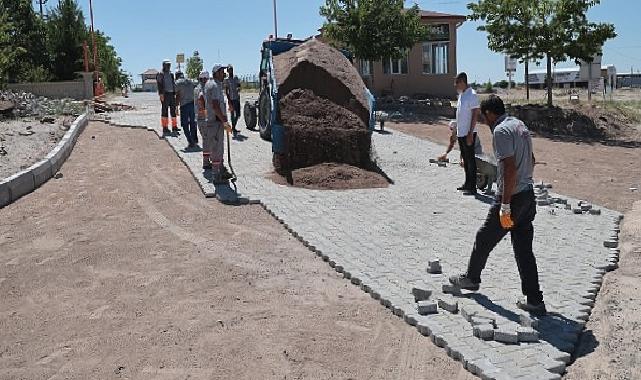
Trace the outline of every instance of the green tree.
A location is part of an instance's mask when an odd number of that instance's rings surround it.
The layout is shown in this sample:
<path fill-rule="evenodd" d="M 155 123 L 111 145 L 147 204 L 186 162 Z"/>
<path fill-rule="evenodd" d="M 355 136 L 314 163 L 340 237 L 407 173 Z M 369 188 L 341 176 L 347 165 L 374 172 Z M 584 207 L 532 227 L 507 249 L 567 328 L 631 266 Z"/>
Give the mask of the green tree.
<path fill-rule="evenodd" d="M 548 106 L 552 107 L 552 61 L 559 62 L 571 59 L 591 62 L 595 54 L 600 52 L 604 43 L 609 39 L 616 37 L 615 28 L 613 24 L 589 22 L 586 15 L 591 7 L 600 4 L 600 0 L 541 0 L 534 2 L 525 2 L 517 0 L 480 0 L 476 3 L 472 3 L 467 6 L 472 12 L 471 19 L 484 21 L 485 25 L 479 29 L 488 32 L 488 45 L 492 50 L 503 53 L 509 53 L 527 61 L 532 58 L 537 59 L 545 55 L 547 64 Z"/>
<path fill-rule="evenodd" d="M 87 37 L 87 28 L 84 21 L 84 15 L 75 0 L 60 0 L 57 6 L 49 12 L 49 20 L 47 24 L 49 42 L 49 50 L 52 61 L 52 67 L 54 75 L 58 80 L 69 80 L 74 79 L 75 73 L 83 70 L 83 62 L 84 58 L 83 49 L 83 43 Z"/>
<path fill-rule="evenodd" d="M 326 20 L 322 28 L 323 35 L 333 44 L 351 51 L 358 59 L 372 61 L 389 58 L 400 59 L 418 42 L 424 39 L 427 34 L 427 30 L 421 22 L 420 11 L 416 4 L 409 9 L 405 9 L 403 0 L 326 0 L 325 5 L 320 7 L 320 13 Z"/>
<path fill-rule="evenodd" d="M 44 22 L 34 11 L 30 0 L 0 0 L 0 8 L 4 13 L 5 22 L 2 22 L 2 27 L 11 39 L 11 47 L 4 53 L 11 54 L 4 57 L 5 63 L 5 75 L 8 81 L 12 82 L 45 79 L 50 68 L 50 61 L 46 47 L 46 31 Z"/>
<path fill-rule="evenodd" d="M 185 72 L 186 71 L 187 78 L 194 80 L 196 80 L 202 71 L 204 66 L 202 59 L 199 55 L 199 51 L 194 51 L 193 55 L 187 59 Z"/>

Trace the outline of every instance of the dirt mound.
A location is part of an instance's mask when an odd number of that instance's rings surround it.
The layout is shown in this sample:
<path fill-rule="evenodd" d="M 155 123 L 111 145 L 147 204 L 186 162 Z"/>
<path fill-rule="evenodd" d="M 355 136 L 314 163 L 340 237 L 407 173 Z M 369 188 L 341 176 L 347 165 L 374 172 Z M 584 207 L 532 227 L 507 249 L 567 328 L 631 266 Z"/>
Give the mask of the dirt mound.
<path fill-rule="evenodd" d="M 351 111 L 328 100 L 315 95 L 312 91 L 299 89 L 291 92 L 280 101 L 281 119 L 285 128 L 288 169 L 293 170 L 328 162 L 343 163 L 367 169 L 371 168 L 371 133 L 363 122 Z"/>
<path fill-rule="evenodd" d="M 315 166 L 294 170 L 292 173 L 293 182 L 292 186 L 309 189 L 322 190 L 346 190 L 353 189 L 382 188 L 386 187 L 390 184 L 381 174 L 345 164 L 327 163 L 323 163 Z M 284 182 L 281 176 L 276 181 Z"/>
<path fill-rule="evenodd" d="M 317 95 L 350 110 L 360 118 L 365 125 L 369 125 L 369 106 L 366 94 L 366 87 L 357 70 L 347 58 L 338 50 L 317 40 L 313 39 L 287 52 L 274 57 L 274 62 L 280 97 L 282 98 L 296 89 L 310 89 Z"/>

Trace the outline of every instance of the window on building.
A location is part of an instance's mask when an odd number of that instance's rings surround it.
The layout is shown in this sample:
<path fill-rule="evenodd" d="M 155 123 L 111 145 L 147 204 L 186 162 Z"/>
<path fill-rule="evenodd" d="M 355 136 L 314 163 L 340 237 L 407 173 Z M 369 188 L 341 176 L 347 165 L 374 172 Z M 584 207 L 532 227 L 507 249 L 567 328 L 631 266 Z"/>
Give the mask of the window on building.
<path fill-rule="evenodd" d="M 423 45 L 423 74 L 449 74 L 449 42 L 425 42 Z"/>
<path fill-rule="evenodd" d="M 404 58 L 398 59 L 391 59 L 393 58 L 383 60 L 383 70 L 385 74 L 392 74 L 396 75 L 403 74 L 408 74 L 408 58 L 406 54 Z"/>
<path fill-rule="evenodd" d="M 362 76 L 371 76 L 372 72 L 372 62 L 368 60 L 360 60 L 360 72 Z"/>

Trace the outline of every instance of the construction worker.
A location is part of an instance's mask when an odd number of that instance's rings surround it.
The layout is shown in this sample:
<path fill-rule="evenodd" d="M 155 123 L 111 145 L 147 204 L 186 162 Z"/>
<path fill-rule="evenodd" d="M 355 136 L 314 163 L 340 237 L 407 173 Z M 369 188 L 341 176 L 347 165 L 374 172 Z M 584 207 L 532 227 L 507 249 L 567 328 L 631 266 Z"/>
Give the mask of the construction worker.
<path fill-rule="evenodd" d="M 476 195 L 476 178 L 477 172 L 474 148 L 477 137 L 476 128 L 480 108 L 479 99 L 476 93 L 468 84 L 467 73 L 460 73 L 456 78 L 455 85 L 458 95 L 458 99 L 456 116 L 457 134 L 460 150 L 463 158 L 465 173 L 465 183 L 457 189 L 467 195 Z"/>
<path fill-rule="evenodd" d="M 177 133 L 178 131 L 175 92 L 176 91 L 174 74 L 171 71 L 171 61 L 167 59 L 163 61 L 162 70 L 157 76 L 158 92 L 161 103 L 161 124 L 163 131 L 163 136 L 169 135 L 169 116 L 171 113 L 171 118 L 172 132 Z"/>
<path fill-rule="evenodd" d="M 203 154 L 203 170 L 209 170 L 212 168 L 210 158 L 212 150 L 212 139 L 210 136 L 209 130 L 207 127 L 207 109 L 205 95 L 205 88 L 207 83 L 210 78 L 208 71 L 203 71 L 199 74 L 198 83 L 194 91 L 194 94 L 196 110 L 196 117 L 198 129 L 200 131 L 203 143 L 202 156 Z"/>
<path fill-rule="evenodd" d="M 207 134 L 210 138 L 211 150 L 210 160 L 214 183 L 222 183 L 227 181 L 233 177 L 224 166 L 224 153 L 225 131 L 231 133 L 232 128 L 228 121 L 225 105 L 225 99 L 223 91 L 223 84 L 225 77 L 225 67 L 219 64 L 215 64 L 212 70 L 212 77 L 205 86 L 204 95 L 206 103 L 207 117 L 206 124 Z"/>
<path fill-rule="evenodd" d="M 517 307 L 534 315 L 546 315 L 546 309 L 539 283 L 537 264 L 532 248 L 534 230 L 532 223 L 536 214 L 536 205 L 532 177 L 535 162 L 532 147 L 532 141 L 529 130 L 522 121 L 506 115 L 504 103 L 499 97 L 493 96 L 481 103 L 481 112 L 493 133 L 494 153 L 498 163 L 497 178 L 498 189 L 495 204 L 491 207 L 483 226 L 478 230 L 466 273 L 449 278 L 452 284 L 463 289 L 475 291 L 479 289 L 481 281 L 481 273 L 485 266 L 490 253 L 509 231 L 522 285 L 522 293 L 526 296 L 526 300 L 517 302 Z"/>
<path fill-rule="evenodd" d="M 197 122 L 195 116 L 194 95 L 196 83 L 188 79 L 184 78 L 184 74 L 181 72 L 176 72 L 176 101 L 180 106 L 180 116 L 182 128 L 188 143 L 188 149 L 192 149 L 196 147 L 198 142 Z"/>
<path fill-rule="evenodd" d="M 234 135 L 237 135 L 238 132 L 236 128 L 238 120 L 240 119 L 240 112 L 241 108 L 240 99 L 240 92 L 241 84 L 239 78 L 236 76 L 234 76 L 234 70 L 231 64 L 227 68 L 227 77 L 224 83 L 225 92 L 228 102 L 229 110 L 231 117 L 232 127 Z"/>
<path fill-rule="evenodd" d="M 453 149 L 458 140 L 457 133 L 457 125 L 455 121 L 451 121 L 449 124 L 450 133 L 451 133 L 450 137 L 450 141 L 445 153 L 438 157 L 438 161 L 446 161 L 448 155 Z M 475 147 L 474 149 L 475 155 L 483 155 L 483 149 L 479 138 L 475 138 Z M 461 153 L 461 159 L 460 163 L 464 168 L 464 161 Z"/>

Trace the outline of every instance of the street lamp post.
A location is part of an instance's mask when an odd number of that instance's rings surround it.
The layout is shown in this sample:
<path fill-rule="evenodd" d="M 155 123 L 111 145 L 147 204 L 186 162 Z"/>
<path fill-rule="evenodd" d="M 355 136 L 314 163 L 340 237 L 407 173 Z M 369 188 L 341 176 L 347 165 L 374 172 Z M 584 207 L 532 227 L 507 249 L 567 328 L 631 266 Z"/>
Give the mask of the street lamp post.
<path fill-rule="evenodd" d="M 275 32 L 274 37 L 277 38 L 278 38 L 278 32 L 277 13 L 277 7 L 276 0 L 273 0 L 273 5 L 274 23 Z"/>

